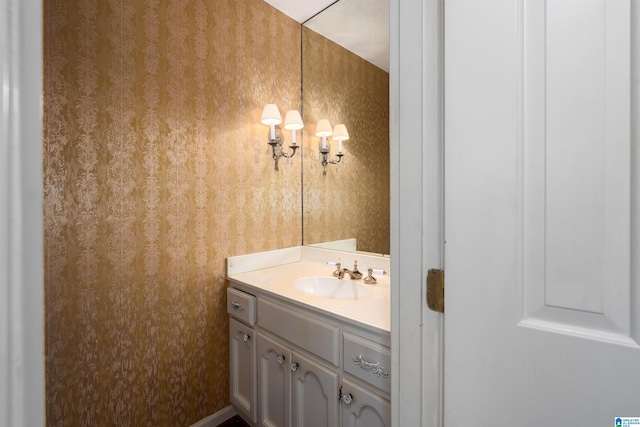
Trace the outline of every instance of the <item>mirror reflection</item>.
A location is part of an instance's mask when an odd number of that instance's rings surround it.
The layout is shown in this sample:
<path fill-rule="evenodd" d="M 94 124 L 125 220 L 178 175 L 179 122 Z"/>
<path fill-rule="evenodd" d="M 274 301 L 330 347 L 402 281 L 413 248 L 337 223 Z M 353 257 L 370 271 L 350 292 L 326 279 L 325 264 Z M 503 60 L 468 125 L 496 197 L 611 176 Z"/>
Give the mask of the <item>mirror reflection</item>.
<path fill-rule="evenodd" d="M 388 14 L 388 0 L 341 0 L 303 24 L 302 33 L 302 88 L 304 128 L 303 173 L 303 244 L 315 244 L 342 241 L 343 245 L 332 247 L 384 254 L 390 253 L 389 91 Z M 344 124 L 350 137 L 342 142 L 342 157 L 340 163 L 328 165 L 324 176 L 320 152 L 322 141 L 316 134 L 316 124 L 326 118 L 334 129 L 339 124 Z M 330 148 L 329 158 L 335 161 L 339 142 L 328 137 L 327 142 Z"/>

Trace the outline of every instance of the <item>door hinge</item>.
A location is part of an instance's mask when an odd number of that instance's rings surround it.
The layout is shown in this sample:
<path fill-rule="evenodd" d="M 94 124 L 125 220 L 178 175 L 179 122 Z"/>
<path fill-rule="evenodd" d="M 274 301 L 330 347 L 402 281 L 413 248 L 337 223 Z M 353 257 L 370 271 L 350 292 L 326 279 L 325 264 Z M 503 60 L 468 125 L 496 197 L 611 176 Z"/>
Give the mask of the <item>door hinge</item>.
<path fill-rule="evenodd" d="M 444 313 L 444 270 L 436 269 L 430 269 L 428 272 L 426 281 L 427 289 L 427 304 L 429 309 L 437 312 Z"/>

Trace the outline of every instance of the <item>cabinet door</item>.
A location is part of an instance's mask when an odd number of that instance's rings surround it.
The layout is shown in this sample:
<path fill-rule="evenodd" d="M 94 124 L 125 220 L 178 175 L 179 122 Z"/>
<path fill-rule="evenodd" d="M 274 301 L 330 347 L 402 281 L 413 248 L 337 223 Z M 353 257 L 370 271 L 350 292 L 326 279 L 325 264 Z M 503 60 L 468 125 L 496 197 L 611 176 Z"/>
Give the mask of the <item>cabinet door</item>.
<path fill-rule="evenodd" d="M 291 351 L 278 341 L 264 335 L 260 334 L 258 338 L 258 391 L 259 411 L 258 422 L 260 427 L 290 427 L 290 411 L 291 393 L 290 389 L 291 379 Z"/>
<path fill-rule="evenodd" d="M 256 354 L 255 331 L 251 328 L 239 322 L 232 318 L 229 319 L 230 344 L 230 400 L 236 408 L 240 410 L 254 422 L 256 422 L 256 401 Z"/>
<path fill-rule="evenodd" d="M 364 388 L 357 385 L 345 379 L 342 385 L 342 394 L 348 394 L 350 399 L 343 398 L 340 404 L 341 406 L 342 427 L 391 427 L 391 409 L 389 401 Z"/>
<path fill-rule="evenodd" d="M 338 374 L 316 362 L 293 352 L 292 379 L 292 405 L 293 425 L 297 427 L 335 427 L 339 425 L 338 408 Z"/>

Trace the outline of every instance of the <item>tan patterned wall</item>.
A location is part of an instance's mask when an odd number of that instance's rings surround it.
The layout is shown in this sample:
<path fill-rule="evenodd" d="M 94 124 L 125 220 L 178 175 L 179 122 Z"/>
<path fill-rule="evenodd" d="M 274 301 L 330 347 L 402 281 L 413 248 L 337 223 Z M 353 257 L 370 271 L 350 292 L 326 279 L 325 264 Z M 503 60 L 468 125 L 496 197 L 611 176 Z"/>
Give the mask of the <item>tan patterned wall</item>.
<path fill-rule="evenodd" d="M 305 126 L 304 131 L 305 150 L 304 163 L 304 243 L 309 244 L 356 237 L 359 250 L 390 254 L 390 219 L 389 120 L 389 74 L 307 28 L 303 28 L 303 97 Z M 329 164 L 327 175 L 323 177 L 320 162 L 315 160 L 318 156 L 318 138 L 313 135 L 317 121 L 326 117 L 332 124 L 345 123 L 351 138 L 344 143 L 344 163 L 338 167 Z M 332 141 L 332 158 L 337 150 L 337 143 Z"/>
<path fill-rule="evenodd" d="M 300 25 L 260 0 L 44 0 L 44 166 L 47 426 L 186 426 L 228 405 L 228 349 L 224 259 L 228 256 L 301 244 L 301 164 L 299 156 L 276 173 L 266 150 L 266 127 L 259 124 L 261 109 L 266 102 L 276 102 L 283 110 L 300 107 Z"/>

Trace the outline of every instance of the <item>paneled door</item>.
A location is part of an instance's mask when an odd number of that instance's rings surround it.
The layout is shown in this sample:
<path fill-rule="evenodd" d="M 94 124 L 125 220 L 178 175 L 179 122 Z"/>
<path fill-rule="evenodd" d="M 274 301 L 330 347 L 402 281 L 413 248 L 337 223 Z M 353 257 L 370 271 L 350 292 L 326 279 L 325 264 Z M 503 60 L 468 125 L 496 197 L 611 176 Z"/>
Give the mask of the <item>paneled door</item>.
<path fill-rule="evenodd" d="M 291 427 L 291 364 L 291 351 L 284 345 L 261 333 L 258 338 L 258 400 L 259 404 L 258 427 Z"/>
<path fill-rule="evenodd" d="M 640 2 L 633 0 L 445 0 L 445 271 L 445 426 L 615 426 L 615 417 L 640 417 L 640 108 Z"/>
<path fill-rule="evenodd" d="M 339 385 L 338 374 L 301 354 L 293 352 L 292 359 L 296 367 L 292 371 L 292 425 L 298 427 L 330 427 L 339 426 L 338 397 L 338 389 Z"/>
<path fill-rule="evenodd" d="M 391 427 L 391 408 L 389 402 L 376 394 L 371 392 L 351 381 L 345 378 L 342 382 L 342 393 L 348 393 L 349 401 L 341 397 L 340 407 L 342 423 L 342 427 Z"/>
<path fill-rule="evenodd" d="M 237 408 L 244 412 L 246 416 L 250 417 L 253 422 L 256 422 L 257 407 L 256 384 L 256 343 L 255 330 L 230 317 L 229 323 L 230 357 L 230 401 Z"/>

